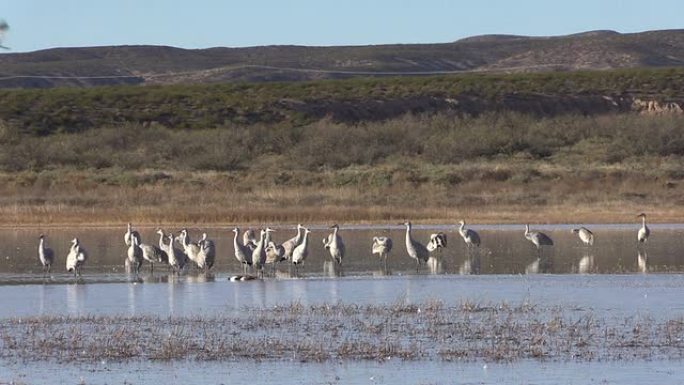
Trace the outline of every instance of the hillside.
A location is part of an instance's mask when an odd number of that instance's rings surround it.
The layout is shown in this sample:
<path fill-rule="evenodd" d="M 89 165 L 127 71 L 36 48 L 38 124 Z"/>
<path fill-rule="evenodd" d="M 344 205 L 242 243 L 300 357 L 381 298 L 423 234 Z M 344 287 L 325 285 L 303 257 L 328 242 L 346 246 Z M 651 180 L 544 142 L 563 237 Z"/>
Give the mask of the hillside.
<path fill-rule="evenodd" d="M 0 55 L 0 87 L 25 88 L 64 86 L 87 86 L 125 84 L 173 84 L 235 82 L 292 81 L 357 77 L 455 73 L 460 72 L 533 72 L 655 67 L 678 67 L 684 65 L 684 30 L 663 30 L 629 34 L 622 34 L 611 31 L 594 31 L 558 37 L 535 37 L 500 35 L 477 36 L 450 43 L 362 46 L 316 47 L 294 46 L 270 46 L 239 48 L 217 48 L 190 50 L 163 46 L 126 46 L 67 48 L 58 48 L 27 53 L 10 53 Z"/>

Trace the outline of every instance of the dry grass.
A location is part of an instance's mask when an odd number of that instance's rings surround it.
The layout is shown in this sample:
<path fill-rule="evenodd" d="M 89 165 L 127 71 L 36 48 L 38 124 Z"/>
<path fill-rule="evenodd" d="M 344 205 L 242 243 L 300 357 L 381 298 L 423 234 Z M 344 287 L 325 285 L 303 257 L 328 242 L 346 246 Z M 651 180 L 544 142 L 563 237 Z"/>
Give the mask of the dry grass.
<path fill-rule="evenodd" d="M 59 225 L 105 225 L 133 221 L 140 224 L 192 224 L 217 225 L 235 223 L 295 222 L 320 223 L 332 220 L 348 223 L 393 223 L 409 218 L 417 222 L 448 223 L 464 217 L 479 223 L 505 223 L 525 221 L 543 223 L 566 222 L 633 222 L 635 213 L 647 211 L 654 222 L 677 222 L 684 216 L 683 184 L 677 170 L 682 166 L 678 160 L 640 158 L 617 165 L 560 165 L 551 161 L 514 160 L 510 161 L 481 161 L 468 164 L 436 166 L 419 163 L 406 163 L 400 167 L 391 164 L 349 167 L 341 170 L 320 172 L 294 171 L 233 172 L 125 171 L 117 169 L 0 173 L 0 226 Z"/>
<path fill-rule="evenodd" d="M 461 306 L 450 308 L 436 300 L 419 304 L 360 305 L 346 304 L 304 306 L 298 303 L 270 308 L 246 308 L 235 314 L 209 317 L 105 316 L 56 317 L 46 316 L 4 320 L 0 326 L 0 358 L 37 361 L 86 362 L 103 360 L 237 360 L 250 359 L 296 361 L 361 360 L 383 360 L 394 358 L 413 360 L 464 360 L 513 361 L 521 359 L 568 360 L 682 359 L 684 350 L 684 319 L 658 321 L 640 316 L 628 316 L 623 319 L 599 319 L 589 311 L 567 311 L 553 307 L 522 305 L 465 303 Z"/>

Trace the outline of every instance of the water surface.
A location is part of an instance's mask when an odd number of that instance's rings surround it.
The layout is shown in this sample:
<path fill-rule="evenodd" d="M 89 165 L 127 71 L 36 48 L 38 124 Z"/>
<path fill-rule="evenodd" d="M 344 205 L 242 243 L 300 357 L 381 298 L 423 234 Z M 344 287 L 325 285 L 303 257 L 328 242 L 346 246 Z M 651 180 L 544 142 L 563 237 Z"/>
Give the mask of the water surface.
<path fill-rule="evenodd" d="M 449 242 L 446 249 L 433 253 L 433 257 L 416 272 L 416 262 L 408 256 L 405 249 L 405 232 L 402 227 L 356 226 L 342 227 L 340 234 L 343 238 L 347 250 L 342 266 L 333 263 L 323 246 L 322 239 L 329 233 L 329 229 L 315 228 L 310 237 L 310 256 L 297 271 L 297 277 L 429 274 L 531 274 L 535 273 L 558 274 L 594 274 L 684 272 L 684 226 L 677 224 L 651 226 L 653 235 L 646 246 L 637 247 L 636 238 L 637 225 L 592 225 L 596 238 L 594 246 L 586 248 L 570 230 L 573 225 L 535 226 L 554 239 L 554 246 L 546 248 L 541 253 L 523 236 L 524 225 L 493 225 L 476 227 L 482 237 L 482 247 L 468 250 L 454 226 L 416 226 L 413 235 L 415 240 L 426 244 L 431 233 L 442 231 L 447 233 Z M 57 256 L 51 281 L 63 282 L 68 279 L 64 263 L 71 239 L 77 236 L 89 253 L 89 259 L 83 271 L 86 277 L 104 282 L 126 280 L 124 266 L 126 247 L 123 243 L 123 229 L 106 228 L 80 229 L 25 229 L 0 231 L 0 257 L 6 261 L 0 265 L 0 283 L 19 283 L 28 280 L 43 282 L 41 268 L 37 256 L 37 240 L 40 233 L 46 233 L 49 246 L 53 248 Z M 217 243 L 217 262 L 212 272 L 214 277 L 242 272 L 242 266 L 235 260 L 232 242 L 234 234 L 227 228 L 189 229 L 194 240 L 204 231 Z M 387 266 L 370 252 L 372 236 L 389 236 L 395 241 Z M 168 281 L 168 269 L 158 268 L 154 277 L 149 274 L 149 266 L 145 264 L 140 278 L 149 281 Z M 268 267 L 267 272 L 279 278 L 293 277 L 295 273 L 289 264 L 282 263 L 274 270 Z M 295 231 L 288 227 L 277 227 L 273 237 L 276 242 L 282 242 L 295 235 Z M 158 238 L 153 227 L 140 229 L 144 243 L 157 244 Z M 198 275 L 196 270 L 191 268 L 187 274 Z"/>

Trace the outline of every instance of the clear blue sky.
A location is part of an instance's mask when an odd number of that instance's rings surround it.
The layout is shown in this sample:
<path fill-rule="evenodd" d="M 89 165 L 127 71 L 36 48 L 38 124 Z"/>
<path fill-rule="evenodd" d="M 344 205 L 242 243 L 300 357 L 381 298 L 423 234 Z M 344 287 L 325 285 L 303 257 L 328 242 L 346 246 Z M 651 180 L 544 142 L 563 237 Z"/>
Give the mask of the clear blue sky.
<path fill-rule="evenodd" d="M 472 0 L 464 1 L 432 0 L 242 0 L 0 0 L 0 17 L 9 23 L 10 29 L 3 42 L 15 53 L 55 47 L 136 44 L 168 45 L 189 48 L 224 46 L 230 47 L 281 44 L 316 45 L 359 45 L 370 44 L 447 42 L 474 35 L 495 33 L 529 35 L 558 35 L 598 29 L 612 29 L 621 32 L 633 32 L 656 29 L 684 28 L 684 0 L 625 1 L 609 0 Z"/>

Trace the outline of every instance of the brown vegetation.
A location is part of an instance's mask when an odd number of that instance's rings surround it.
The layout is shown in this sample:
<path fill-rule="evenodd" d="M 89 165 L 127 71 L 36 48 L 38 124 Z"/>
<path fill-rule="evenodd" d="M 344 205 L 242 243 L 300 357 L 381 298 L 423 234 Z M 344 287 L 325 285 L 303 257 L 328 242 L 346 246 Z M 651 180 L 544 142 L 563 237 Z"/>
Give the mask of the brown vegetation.
<path fill-rule="evenodd" d="M 683 215 L 682 184 L 684 164 L 684 117 L 676 115 L 642 116 L 634 114 L 591 117 L 569 116 L 538 118 L 516 114 L 487 114 L 474 119 L 442 114 L 430 116 L 409 116 L 381 123 L 345 124 L 323 121 L 300 127 L 274 127 L 260 126 L 214 130 L 173 130 L 160 127 L 129 126 L 97 129 L 78 134 L 58 134 L 34 137 L 5 131 L 0 140 L 0 223 L 5 225 L 38 224 L 102 224 L 127 222 L 146 223 L 325 222 L 333 219 L 346 222 L 376 222 L 405 220 L 449 222 L 464 217 L 481 222 L 563 222 L 567 221 L 632 222 L 634 213 L 648 210 L 655 221 L 679 221 Z"/>
<path fill-rule="evenodd" d="M 0 358 L 32 361 L 55 360 L 62 362 L 78 362 L 140 360 L 272 360 L 281 361 L 376 360 L 381 361 L 394 358 L 413 360 L 513 361 L 523 359 L 574 361 L 682 358 L 684 323 L 681 319 L 658 321 L 640 315 L 601 319 L 591 312 L 521 304 L 517 306 L 506 304 L 488 305 L 466 302 L 459 307 L 447 308 L 439 300 L 418 304 L 363 305 L 345 304 L 303 306 L 300 302 L 269 308 L 245 308 L 234 314 L 182 317 L 134 316 L 42 316 L 4 320 L 0 328 Z"/>

